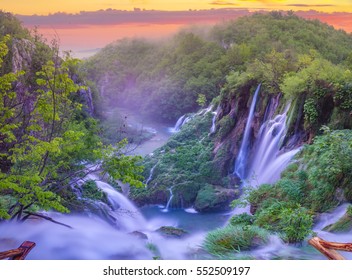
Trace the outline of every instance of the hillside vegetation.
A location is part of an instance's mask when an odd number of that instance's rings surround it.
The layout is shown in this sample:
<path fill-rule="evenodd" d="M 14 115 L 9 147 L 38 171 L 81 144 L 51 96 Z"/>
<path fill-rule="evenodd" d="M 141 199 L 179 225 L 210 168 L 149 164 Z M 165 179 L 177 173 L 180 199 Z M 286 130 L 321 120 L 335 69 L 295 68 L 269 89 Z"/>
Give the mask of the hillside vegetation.
<path fill-rule="evenodd" d="M 72 188 L 76 181 L 93 171 L 107 172 L 114 178 L 136 185 L 140 185 L 142 167 L 136 164 L 141 158 L 126 156 L 121 151 L 126 142 L 121 142 L 115 146 L 103 144 L 99 135 L 100 127 L 98 121 L 92 117 L 92 97 L 83 77 L 78 71 L 78 60 L 66 55 L 60 58 L 58 46 L 55 42 L 49 46 L 42 37 L 23 28 L 17 19 L 10 14 L 0 12 L 0 155 L 0 220 L 7 219 L 23 221 L 32 216 L 44 216 L 36 212 L 44 210 L 53 210 L 64 212 L 74 209 L 73 203 L 77 203 L 77 194 Z M 94 170 L 87 165 L 92 165 L 97 164 Z"/>
<path fill-rule="evenodd" d="M 291 96 L 290 83 L 309 72 L 312 78 L 306 78 L 306 83 L 317 83 L 322 87 L 339 83 L 333 89 L 342 93 L 346 85 L 344 75 L 339 75 L 352 67 L 352 56 L 351 51 L 352 37 L 343 31 L 337 31 L 332 27 L 317 21 L 304 20 L 291 13 L 286 15 L 276 12 L 266 14 L 259 14 L 220 24 L 209 31 L 201 33 L 191 28 L 181 31 L 170 40 L 156 42 L 139 39 L 126 39 L 112 43 L 84 63 L 84 70 L 88 72 L 88 77 L 96 82 L 104 100 L 104 107 L 115 106 L 128 106 L 160 119 L 175 120 L 184 113 L 196 111 L 199 107 L 197 101 L 201 95 L 207 104 L 218 95 L 225 84 L 232 87 L 248 80 L 261 80 L 271 94 L 282 90 L 286 94 Z M 330 77 L 325 85 L 319 82 L 329 77 L 315 76 L 314 69 L 320 69 L 325 66 L 326 73 L 331 71 L 335 78 Z M 339 100 L 346 98 L 340 93 L 338 102 L 347 105 L 345 101 Z M 237 75 L 243 80 L 238 82 Z M 239 75 L 245 73 L 245 77 Z"/>

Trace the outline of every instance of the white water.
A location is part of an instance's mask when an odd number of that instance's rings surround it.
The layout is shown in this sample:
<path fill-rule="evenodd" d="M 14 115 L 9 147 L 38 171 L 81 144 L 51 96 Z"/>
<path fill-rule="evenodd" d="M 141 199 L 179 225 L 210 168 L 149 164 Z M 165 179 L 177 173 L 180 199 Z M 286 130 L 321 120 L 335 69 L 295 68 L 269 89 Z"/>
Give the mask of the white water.
<path fill-rule="evenodd" d="M 148 183 L 152 180 L 154 171 L 156 167 L 158 164 L 158 162 L 151 168 L 149 176 L 146 181 L 145 184 L 146 189 L 148 187 Z"/>
<path fill-rule="evenodd" d="M 258 185 L 266 183 L 275 183 L 280 177 L 281 172 L 285 169 L 294 156 L 300 149 L 294 149 L 286 152 L 281 149 L 281 145 L 287 131 L 286 123 L 288 106 L 283 114 L 276 115 L 273 119 L 263 123 L 260 129 L 259 135 L 254 146 L 253 155 L 250 166 L 248 181 L 253 185 Z"/>
<path fill-rule="evenodd" d="M 169 129 L 169 130 L 171 133 L 175 133 L 178 132 L 184 123 L 184 122 L 186 119 L 186 115 L 182 115 L 177 121 L 174 127 Z"/>
<path fill-rule="evenodd" d="M 318 220 L 313 229 L 317 234 L 321 238 L 328 241 L 332 242 L 351 243 L 352 241 L 352 229 L 346 232 L 340 233 L 334 233 L 328 232 L 323 230 L 325 227 L 335 223 L 341 218 L 343 217 L 347 209 L 350 204 L 346 203 L 339 206 L 330 212 L 324 213 L 319 216 Z M 352 252 L 349 253 L 345 252 L 339 251 L 345 258 L 351 260 L 352 258 Z"/>
<path fill-rule="evenodd" d="M 196 214 L 199 212 L 197 211 L 192 207 L 190 208 L 185 208 L 184 211 L 191 214 Z"/>
<path fill-rule="evenodd" d="M 218 106 L 216 111 L 211 113 L 213 114 L 212 122 L 212 125 L 210 130 L 210 134 L 214 134 L 216 131 L 216 118 L 218 113 L 220 109 L 220 106 Z"/>
<path fill-rule="evenodd" d="M 115 217 L 118 222 L 118 226 L 127 231 L 142 230 L 147 227 L 147 222 L 133 203 L 121 193 L 116 191 L 112 186 L 102 181 L 96 180 L 97 187 L 106 193 L 109 201 L 112 206 L 112 211 L 109 213 L 114 217 Z"/>
<path fill-rule="evenodd" d="M 196 116 L 204 115 L 212 110 L 213 105 L 210 104 L 208 107 L 203 109 L 196 113 L 191 114 L 187 114 L 183 115 L 177 120 L 175 125 L 173 126 L 175 127 L 171 127 L 167 130 L 171 133 L 175 133 L 179 132 L 182 127 Z M 215 113 L 214 111 L 213 113 Z M 215 122 L 215 120 L 213 121 Z M 215 123 L 214 124 L 215 127 Z"/>
<path fill-rule="evenodd" d="M 247 164 L 249 148 L 250 135 L 251 129 L 251 125 L 253 121 L 255 108 L 257 99 L 261 84 L 259 84 L 255 92 L 250 108 L 250 110 L 246 124 L 241 146 L 238 154 L 236 160 L 235 165 L 234 172 L 242 181 L 248 177 L 246 177 L 247 169 Z"/>
<path fill-rule="evenodd" d="M 169 208 L 171 204 L 174 194 L 173 193 L 173 187 L 170 187 L 169 189 L 170 195 L 169 199 L 165 207 L 162 211 L 164 212 L 168 212 L 169 210 Z"/>
<path fill-rule="evenodd" d="M 25 240 L 36 242 L 37 246 L 32 250 L 26 259 L 79 259 L 84 260 L 91 259 L 95 260 L 102 259 L 151 259 L 156 255 L 147 248 L 148 243 L 154 244 L 159 249 L 157 255 L 164 259 L 185 259 L 192 258 L 192 254 L 196 255 L 206 234 L 206 226 L 202 229 L 202 224 L 206 221 L 216 219 L 216 214 L 209 214 L 210 218 L 206 215 L 188 214 L 184 210 L 178 220 L 177 211 L 168 213 L 159 212 L 146 220 L 139 210 L 125 197 L 108 184 L 98 180 L 96 176 L 90 174 L 88 179 L 96 180 L 97 186 L 105 192 L 112 207 L 109 213 L 117 219 L 117 227 L 92 214 L 88 217 L 71 214 L 67 215 L 55 213 L 47 213 L 52 218 L 62 223 L 70 225 L 72 229 L 44 220 L 37 219 L 23 223 L 7 222 L 0 223 L 0 252 L 18 247 Z M 186 230 L 195 226 L 191 233 L 181 239 L 164 237 L 155 230 L 163 226 L 183 226 L 184 222 Z M 139 238 L 130 233 L 137 230 L 145 234 L 149 240 Z M 222 222 L 217 222 L 217 225 L 207 225 L 212 228 L 220 226 Z M 168 206 L 170 206 L 170 197 Z"/>
<path fill-rule="evenodd" d="M 194 116 L 194 114 L 192 114 L 188 116 L 184 115 L 182 115 L 177 121 L 174 127 L 170 128 L 169 127 L 169 132 L 174 133 L 175 133 L 179 132 L 182 127 L 183 126 L 191 120 Z"/>

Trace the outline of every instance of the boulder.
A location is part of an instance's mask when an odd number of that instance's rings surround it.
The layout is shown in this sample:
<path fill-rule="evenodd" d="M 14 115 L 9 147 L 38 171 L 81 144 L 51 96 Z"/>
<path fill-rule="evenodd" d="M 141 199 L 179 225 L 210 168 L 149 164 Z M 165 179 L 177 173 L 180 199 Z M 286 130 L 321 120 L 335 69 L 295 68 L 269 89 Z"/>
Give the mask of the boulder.
<path fill-rule="evenodd" d="M 168 237 L 179 238 L 183 237 L 188 234 L 188 232 L 180 228 L 178 228 L 170 226 L 162 226 L 156 231 L 162 234 L 163 236 Z"/>
<path fill-rule="evenodd" d="M 234 200 L 239 194 L 239 190 L 235 189 L 229 189 L 218 186 L 208 185 L 208 184 L 200 190 L 197 195 L 195 203 L 195 209 L 199 212 L 208 212 L 217 211 L 228 210 L 230 202 Z"/>

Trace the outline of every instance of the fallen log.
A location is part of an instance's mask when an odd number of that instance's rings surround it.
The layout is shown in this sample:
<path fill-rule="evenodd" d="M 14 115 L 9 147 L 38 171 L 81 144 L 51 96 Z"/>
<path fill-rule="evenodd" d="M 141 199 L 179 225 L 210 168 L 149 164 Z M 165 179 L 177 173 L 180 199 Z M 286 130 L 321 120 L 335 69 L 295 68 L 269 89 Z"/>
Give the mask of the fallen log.
<path fill-rule="evenodd" d="M 26 241 L 22 243 L 19 248 L 10 250 L 4 252 L 0 252 L 0 260 L 3 259 L 18 260 L 24 260 L 29 253 L 35 246 L 36 245 L 34 242 L 28 241 Z"/>
<path fill-rule="evenodd" d="M 352 243 L 346 243 L 330 242 L 322 239 L 318 237 L 314 237 L 307 242 L 319 251 L 329 259 L 332 260 L 343 260 L 345 259 L 342 255 L 334 250 L 338 250 L 352 252 Z"/>

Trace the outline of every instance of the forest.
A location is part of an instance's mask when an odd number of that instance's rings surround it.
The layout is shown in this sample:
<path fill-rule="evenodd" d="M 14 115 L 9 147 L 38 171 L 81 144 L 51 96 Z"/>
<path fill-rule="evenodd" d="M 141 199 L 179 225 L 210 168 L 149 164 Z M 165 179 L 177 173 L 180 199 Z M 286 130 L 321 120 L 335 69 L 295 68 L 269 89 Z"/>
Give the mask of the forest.
<path fill-rule="evenodd" d="M 86 236 L 87 243 L 92 241 L 81 228 L 98 228 L 110 238 L 117 238 L 135 246 L 130 252 L 122 244 L 105 251 L 93 247 L 88 255 L 38 253 L 34 258 L 45 259 L 170 259 L 322 259 L 321 255 L 307 243 L 314 235 L 337 242 L 352 242 L 352 168 L 352 35 L 316 20 L 305 20 L 294 13 L 273 12 L 257 13 L 207 28 L 186 27 L 171 38 L 155 41 L 144 39 L 125 39 L 113 42 L 91 57 L 81 60 L 72 57 L 69 52 L 61 52 L 57 41 L 47 42 L 36 30 L 28 31 L 12 14 L 0 12 L 0 226 L 0 241 L 15 237 L 6 235 L 19 228 L 29 233 L 22 238 L 32 238 L 31 231 L 34 227 L 51 232 L 53 241 L 32 240 L 46 245 L 40 249 L 55 252 L 55 239 Z M 150 152 L 140 153 L 137 148 L 160 138 L 159 126 L 168 137 Z M 169 252 L 179 246 L 178 252 Z"/>

